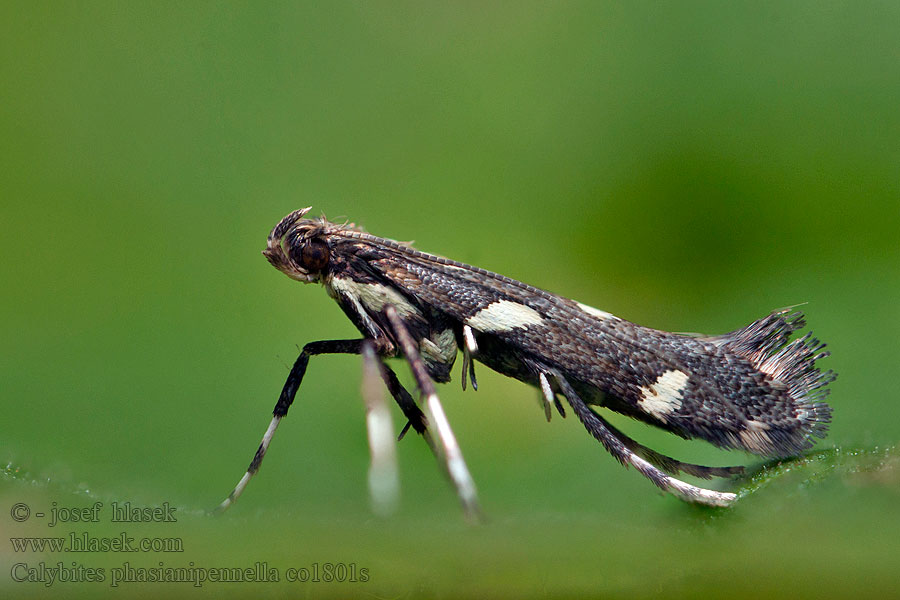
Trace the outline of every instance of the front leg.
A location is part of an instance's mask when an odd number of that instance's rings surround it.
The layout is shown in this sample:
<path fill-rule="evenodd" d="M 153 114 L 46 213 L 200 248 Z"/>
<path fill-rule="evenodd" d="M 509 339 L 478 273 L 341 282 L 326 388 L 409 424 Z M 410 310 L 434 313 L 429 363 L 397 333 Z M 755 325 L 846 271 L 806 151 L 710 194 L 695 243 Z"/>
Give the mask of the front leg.
<path fill-rule="evenodd" d="M 372 340 L 356 339 L 358 340 L 327 340 L 312 342 L 305 345 L 295 362 L 284 385 L 273 411 L 273 417 L 251 462 L 245 474 L 225 500 L 218 507 L 215 511 L 220 513 L 230 507 L 242 493 L 253 476 L 258 470 L 281 419 L 285 416 L 294 400 L 305 373 L 311 356 L 325 354 L 361 354 L 364 344 L 378 344 Z M 389 353 L 393 349 L 383 345 L 378 350 Z"/>

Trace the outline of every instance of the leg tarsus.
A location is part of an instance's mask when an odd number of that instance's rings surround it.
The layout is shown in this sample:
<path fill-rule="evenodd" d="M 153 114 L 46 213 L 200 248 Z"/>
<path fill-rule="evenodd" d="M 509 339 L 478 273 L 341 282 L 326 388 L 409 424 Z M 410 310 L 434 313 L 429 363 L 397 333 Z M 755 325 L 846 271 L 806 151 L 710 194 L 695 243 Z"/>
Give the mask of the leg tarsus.
<path fill-rule="evenodd" d="M 744 467 L 740 466 L 722 467 L 713 467 L 682 462 L 653 450 L 634 440 L 604 420 L 607 428 L 630 450 L 660 469 L 672 475 L 677 475 L 681 472 L 703 479 L 710 479 L 714 477 L 728 478 L 744 472 Z"/>
<path fill-rule="evenodd" d="M 631 465 L 661 489 L 679 496 L 688 501 L 717 506 L 730 506 L 736 499 L 736 495 L 732 493 L 714 491 L 692 485 L 665 474 L 635 452 L 628 448 L 626 444 L 614 434 L 609 424 L 587 406 L 564 377 L 559 372 L 553 372 L 556 380 L 576 415 L 588 431 L 623 465 Z"/>
<path fill-rule="evenodd" d="M 250 480 L 257 472 L 267 451 L 269 445 L 280 422 L 282 417 L 274 415 L 269 425 L 255 454 L 247 470 L 233 490 L 221 504 L 216 508 L 215 513 L 220 514 L 229 508 L 238 498 L 243 492 Z"/>
<path fill-rule="evenodd" d="M 311 356 L 322 354 L 361 354 L 363 343 L 367 341 L 362 339 L 355 340 L 325 340 L 308 343 L 304 346 L 292 367 L 273 410 L 273 417 L 251 462 L 247 471 L 226 499 L 217 507 L 216 512 L 221 513 L 232 505 L 242 493 L 252 477 L 258 471 L 270 443 L 281 420 L 287 413 L 295 397 L 303 378 Z"/>

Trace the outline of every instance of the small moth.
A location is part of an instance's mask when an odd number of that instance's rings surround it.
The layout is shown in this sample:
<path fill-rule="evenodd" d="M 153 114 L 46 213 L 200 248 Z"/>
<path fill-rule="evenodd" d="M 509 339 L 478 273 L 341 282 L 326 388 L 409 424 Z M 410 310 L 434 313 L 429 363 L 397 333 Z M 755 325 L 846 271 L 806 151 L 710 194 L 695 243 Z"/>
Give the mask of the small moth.
<path fill-rule="evenodd" d="M 476 488 L 433 386 L 448 381 L 458 353 L 462 353 L 461 383 L 477 389 L 474 362 L 536 387 L 547 420 L 554 409 L 564 418 L 563 398 L 586 429 L 623 465 L 630 465 L 660 488 L 691 502 L 720 506 L 732 504 L 737 495 L 696 486 L 675 478 L 681 472 L 701 478 L 728 477 L 741 472 L 743 467 L 710 467 L 681 462 L 645 447 L 611 425 L 595 408 L 609 409 L 686 438 L 701 438 L 716 446 L 773 458 L 794 455 L 812 447 L 814 437 L 825 437 L 832 409 L 823 402 L 836 375 L 832 371 L 820 372 L 815 363 L 829 354 L 811 333 L 789 342 L 791 334 L 805 325 L 802 313 L 779 310 L 729 334 L 710 336 L 676 334 L 643 327 L 594 308 L 482 269 L 416 250 L 407 244 L 370 235 L 351 224 L 304 218 L 310 207 L 289 213 L 270 233 L 264 255 L 271 264 L 294 280 L 321 284 L 362 334 L 361 339 L 316 341 L 306 344 L 294 364 L 273 411 L 273 418 L 245 475 L 219 508 L 224 510 L 237 499 L 259 467 L 280 422 L 292 404 L 311 357 L 324 354 L 361 354 L 365 366 L 363 386 L 371 450 L 370 487 L 376 506 L 389 511 L 397 494 L 393 428 L 381 395 L 380 378 L 408 421 L 400 437 L 411 427 L 425 438 L 450 478 L 467 516 L 479 515 Z M 409 364 L 423 401 L 420 408 L 384 359 L 401 356 Z"/>

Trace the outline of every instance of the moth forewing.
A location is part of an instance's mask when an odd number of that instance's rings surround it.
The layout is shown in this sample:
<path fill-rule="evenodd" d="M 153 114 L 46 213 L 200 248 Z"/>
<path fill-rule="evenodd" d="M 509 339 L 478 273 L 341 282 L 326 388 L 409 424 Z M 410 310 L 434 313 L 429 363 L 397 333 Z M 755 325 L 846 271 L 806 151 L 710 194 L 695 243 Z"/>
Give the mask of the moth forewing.
<path fill-rule="evenodd" d="M 293 368 L 275 408 L 273 420 L 247 473 L 222 507 L 232 503 L 258 468 L 274 432 L 293 401 L 311 355 L 335 353 L 359 354 L 370 345 L 380 366 L 381 378 L 413 428 L 423 435 L 450 476 L 467 514 L 478 512 L 474 486 L 432 384 L 447 381 L 458 351 L 462 351 L 463 388 L 467 378 L 475 388 L 474 361 L 538 388 L 545 417 L 549 419 L 551 403 L 565 416 L 558 396 L 564 397 L 588 431 L 621 463 L 632 466 L 661 488 L 690 501 L 720 506 L 733 502 L 735 495 L 692 486 L 673 477 L 680 471 L 700 477 L 727 477 L 740 472 L 740 467 L 708 467 L 683 463 L 642 446 L 607 423 L 592 407 L 610 409 L 687 438 L 700 438 L 720 447 L 766 456 L 786 456 L 801 452 L 826 433 L 832 410 L 823 401 L 836 374 L 819 370 L 814 363 L 828 354 L 811 334 L 790 342 L 791 334 L 805 325 L 801 312 L 777 311 L 737 331 L 719 336 L 688 336 L 642 327 L 603 311 L 492 272 L 413 249 L 410 245 L 370 235 L 351 225 L 304 218 L 309 208 L 288 214 L 271 232 L 264 254 L 271 264 L 297 281 L 322 283 L 362 334 L 364 339 L 307 343 Z M 383 360 L 400 355 L 409 363 L 424 401 L 424 414 Z"/>

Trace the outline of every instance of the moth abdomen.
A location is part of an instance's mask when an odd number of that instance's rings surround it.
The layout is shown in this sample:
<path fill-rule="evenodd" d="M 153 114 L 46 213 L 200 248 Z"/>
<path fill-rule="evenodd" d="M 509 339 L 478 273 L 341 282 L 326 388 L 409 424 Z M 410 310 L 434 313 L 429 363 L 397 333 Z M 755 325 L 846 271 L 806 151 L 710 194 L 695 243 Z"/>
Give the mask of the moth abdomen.
<path fill-rule="evenodd" d="M 644 370 L 644 382 L 629 391 L 626 398 L 632 408 L 644 413 L 639 418 L 687 438 L 699 437 L 721 447 L 741 449 L 754 454 L 777 457 L 795 454 L 812 446 L 812 437 L 824 437 L 831 418 L 831 409 L 823 401 L 828 392 L 826 386 L 836 377 L 832 371 L 822 372 L 815 367 L 815 361 L 826 356 L 821 343 L 810 335 L 788 342 L 791 332 L 803 325 L 802 314 L 780 311 L 763 318 L 740 330 L 722 336 L 694 338 L 660 332 L 660 363 L 656 365 L 651 361 Z"/>

